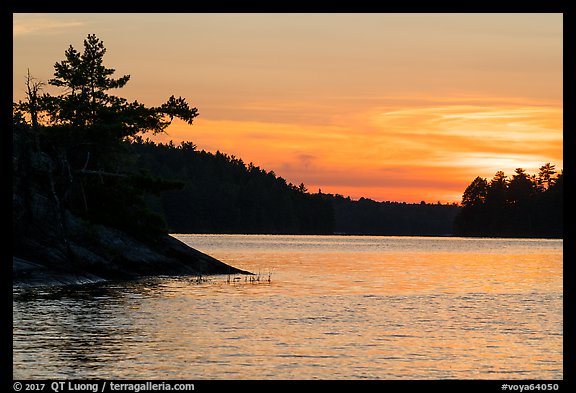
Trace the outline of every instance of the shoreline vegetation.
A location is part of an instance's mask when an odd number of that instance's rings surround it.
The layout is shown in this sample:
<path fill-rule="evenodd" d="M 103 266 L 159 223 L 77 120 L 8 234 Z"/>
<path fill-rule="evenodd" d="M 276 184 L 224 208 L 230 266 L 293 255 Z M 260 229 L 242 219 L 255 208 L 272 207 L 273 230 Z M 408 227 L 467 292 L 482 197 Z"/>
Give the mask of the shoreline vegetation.
<path fill-rule="evenodd" d="M 378 202 L 364 198 L 356 200 L 337 194 L 311 193 L 304 184 L 294 185 L 272 171 L 267 171 L 251 163 L 246 164 L 242 159 L 219 152 L 213 153 L 198 150 L 192 142 L 183 142 L 179 145 L 156 143 L 147 139 L 137 138 L 126 146 L 134 155 L 137 166 L 147 173 L 180 184 L 180 189 L 147 196 L 147 203 L 156 213 L 164 217 L 170 232 L 189 233 L 327 234 L 335 233 L 381 235 L 444 235 L 453 233 L 453 220 L 461 208 L 455 204 L 426 203 Z"/>
<path fill-rule="evenodd" d="M 65 59 L 55 64 L 54 78 L 47 83 L 60 89 L 60 95 L 51 95 L 43 92 L 44 82 L 36 80 L 28 73 L 26 80 L 26 100 L 13 104 L 13 139 L 12 143 L 13 187 L 13 284 L 29 285 L 54 284 L 77 284 L 119 279 L 128 279 L 151 275 L 174 275 L 253 274 L 228 265 L 190 247 L 169 235 L 162 217 L 148 209 L 143 196 L 175 187 L 173 183 L 141 173 L 131 162 L 130 154 L 125 149 L 126 143 L 139 134 L 163 132 L 176 116 L 191 125 L 198 112 L 183 99 L 172 96 L 160 107 L 147 107 L 137 101 L 130 102 L 123 98 L 108 94 L 109 90 L 123 88 L 130 79 L 129 74 L 113 79 L 115 70 L 102 65 L 106 51 L 103 42 L 94 35 L 87 35 L 82 53 L 71 46 L 65 51 Z"/>
<path fill-rule="evenodd" d="M 510 180 L 500 171 L 491 181 L 478 177 L 464 192 L 462 204 L 378 202 L 363 197 L 356 201 L 338 194 L 310 193 L 304 184 L 294 185 L 274 173 L 220 152 L 198 151 L 191 141 L 180 145 L 155 143 L 142 135 L 162 133 L 176 116 L 191 125 L 199 113 L 182 98 L 170 97 L 162 106 L 150 107 L 109 94 L 109 90 L 123 88 L 130 79 L 129 74 L 113 79 L 115 70 L 102 65 L 106 50 L 102 41 L 94 35 L 87 35 L 82 53 L 71 46 L 65 51 L 65 59 L 55 64 L 54 78 L 46 83 L 61 90 L 58 96 L 42 92 L 45 83 L 28 74 L 26 80 L 26 100 L 13 104 L 13 283 L 30 285 L 94 283 L 114 279 L 127 279 L 150 275 L 170 275 L 253 274 L 225 264 L 178 241 L 170 233 L 314 234 L 327 235 L 336 234 L 393 236 L 562 237 L 563 172 L 548 164 L 542 167 L 539 174 L 530 176 L 519 168 Z"/>
<path fill-rule="evenodd" d="M 529 175 L 519 167 L 510 180 L 500 170 L 491 181 L 478 177 L 465 191 L 462 204 L 384 202 L 363 198 L 356 200 L 338 194 L 310 193 L 303 183 L 297 186 L 274 173 L 224 153 L 200 151 L 190 142 L 157 144 L 149 139 L 138 138 L 126 145 L 135 157 L 136 164 L 142 171 L 178 184 L 178 189 L 147 196 L 148 205 L 158 214 L 164 217 L 171 233 L 242 234 L 322 234 L 404 236 L 454 236 L 477 237 L 550 238 L 562 238 L 563 172 L 556 172 L 554 165 L 544 164 L 537 175 Z"/>

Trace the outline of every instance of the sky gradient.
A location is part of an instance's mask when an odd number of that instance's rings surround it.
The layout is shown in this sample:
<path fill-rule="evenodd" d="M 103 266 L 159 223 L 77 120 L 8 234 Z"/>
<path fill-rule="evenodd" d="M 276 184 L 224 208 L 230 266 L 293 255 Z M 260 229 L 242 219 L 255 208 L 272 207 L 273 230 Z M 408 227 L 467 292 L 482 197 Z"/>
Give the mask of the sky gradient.
<path fill-rule="evenodd" d="M 165 134 L 151 138 L 160 141 L 192 141 L 201 149 L 224 152 L 271 171 L 295 184 L 305 183 L 311 192 L 339 193 L 356 199 L 362 196 L 380 201 L 431 202 L 459 202 L 466 186 L 477 176 L 490 178 L 500 169 L 510 176 L 518 166 L 533 174 L 547 161 L 563 168 L 563 69 L 562 14 L 321 14 L 123 14 L 13 14 L 13 99 L 24 98 L 24 80 L 28 67 L 32 75 L 45 82 L 52 77 L 54 63 L 61 60 L 70 44 L 81 51 L 83 39 L 92 32 L 104 41 L 107 51 L 104 64 L 117 70 L 116 77 L 131 74 L 129 85 L 114 94 L 155 107 L 172 95 L 185 97 L 200 113 L 191 126 L 175 121 Z"/>

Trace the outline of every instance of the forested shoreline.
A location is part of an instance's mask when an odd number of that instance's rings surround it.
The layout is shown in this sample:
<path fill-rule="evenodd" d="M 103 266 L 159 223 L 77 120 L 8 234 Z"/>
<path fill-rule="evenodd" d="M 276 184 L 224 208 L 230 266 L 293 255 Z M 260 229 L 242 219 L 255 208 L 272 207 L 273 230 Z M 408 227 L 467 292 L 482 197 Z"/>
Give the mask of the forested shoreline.
<path fill-rule="evenodd" d="M 332 204 L 320 194 L 309 194 L 303 184 L 297 186 L 276 175 L 273 171 L 267 171 L 251 163 L 246 164 L 240 159 L 220 152 L 212 153 L 196 150 L 196 146 L 190 142 L 184 142 L 177 146 L 171 143 L 165 144 L 157 144 L 149 140 L 138 140 L 130 143 L 129 148 L 137 158 L 137 165 L 142 171 L 154 176 L 169 180 L 175 184 L 180 183 L 178 189 L 164 191 L 160 194 L 148 197 L 149 206 L 165 218 L 169 231 L 181 233 L 214 233 L 331 234 L 334 228 Z"/>
<path fill-rule="evenodd" d="M 166 179 L 175 184 L 180 182 L 179 189 L 166 191 L 148 199 L 149 205 L 159 214 L 165 217 L 168 229 L 174 233 L 339 234 L 380 235 L 451 235 L 454 218 L 460 209 L 456 204 L 387 202 L 379 202 L 364 198 L 356 201 L 338 194 L 310 193 L 302 182 L 298 187 L 274 173 L 220 152 L 213 153 L 197 150 L 193 143 L 187 141 L 175 146 L 172 142 L 165 144 L 140 139 L 130 143 L 130 151 L 134 153 L 139 168 L 148 174 Z"/>
<path fill-rule="evenodd" d="M 160 178 L 179 187 L 148 197 L 148 204 L 159 216 L 163 216 L 169 231 L 175 233 L 310 234 L 388 235 L 401 236 L 451 236 L 514 237 L 562 237 L 563 171 L 556 172 L 554 164 L 543 165 L 538 175 L 529 175 L 520 167 L 510 180 L 500 170 L 491 181 L 478 177 L 464 190 L 462 204 L 383 202 L 362 198 L 355 200 L 338 194 L 310 193 L 304 184 L 294 185 L 275 173 L 221 152 L 212 153 L 200 150 L 191 142 L 173 143 L 156 143 L 148 139 L 137 138 L 129 143 L 129 151 L 134 155 L 138 169 L 147 176 Z"/>
<path fill-rule="evenodd" d="M 523 168 L 517 168 L 514 175 L 509 179 L 502 171 L 498 171 L 490 181 L 481 177 L 476 177 L 463 193 L 462 208 L 454 222 L 455 235 L 464 236 L 513 237 L 540 237 L 563 238 L 563 193 L 564 179 L 563 170 L 557 171 L 555 165 L 548 163 L 539 168 L 539 174 L 529 175 Z"/>

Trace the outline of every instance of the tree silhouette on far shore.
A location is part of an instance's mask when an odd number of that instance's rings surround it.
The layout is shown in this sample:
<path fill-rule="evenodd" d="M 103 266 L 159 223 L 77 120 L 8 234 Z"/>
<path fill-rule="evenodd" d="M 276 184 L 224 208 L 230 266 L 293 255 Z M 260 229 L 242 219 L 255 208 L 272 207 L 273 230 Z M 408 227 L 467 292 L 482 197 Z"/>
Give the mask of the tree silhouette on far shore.
<path fill-rule="evenodd" d="M 539 168 L 539 175 L 530 175 L 522 168 L 515 169 L 515 173 L 510 180 L 502 171 L 498 171 L 489 183 L 485 178 L 476 177 L 466 189 L 463 194 L 461 211 L 455 218 L 454 229 L 455 235 L 474 236 L 562 237 L 563 231 L 563 170 L 557 172 L 554 165 L 547 163 Z"/>

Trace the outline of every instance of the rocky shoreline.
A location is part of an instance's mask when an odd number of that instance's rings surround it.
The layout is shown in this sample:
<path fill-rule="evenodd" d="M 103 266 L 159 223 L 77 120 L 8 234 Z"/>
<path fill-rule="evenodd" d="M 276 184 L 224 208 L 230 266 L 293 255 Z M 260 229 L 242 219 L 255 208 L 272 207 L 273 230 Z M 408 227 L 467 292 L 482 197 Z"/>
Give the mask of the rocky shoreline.
<path fill-rule="evenodd" d="M 192 248 L 171 236 L 137 236 L 115 228 L 88 221 L 76 215 L 64 206 L 57 185 L 67 180 L 56 174 L 57 162 L 37 146 L 32 130 L 13 128 L 13 243 L 13 285 L 62 285 L 95 283 L 110 280 L 122 280 L 155 275 L 181 275 L 252 274 L 233 267 Z"/>
<path fill-rule="evenodd" d="M 74 235 L 64 243 L 42 244 L 30 240 L 28 250 L 13 256 L 13 285 L 26 286 L 53 285 L 76 285 L 100 283 L 104 281 L 134 279 L 145 276 L 166 275 L 178 276 L 183 275 L 199 276 L 221 274 L 253 274 L 233 267 L 190 247 L 171 236 L 167 236 L 151 244 L 144 243 L 118 230 L 97 225 L 89 225 L 83 230 L 78 227 Z M 79 219 L 69 216 L 67 221 L 78 223 Z M 89 231 L 91 236 L 87 237 L 85 231 Z"/>
<path fill-rule="evenodd" d="M 24 258 L 13 255 L 13 274 L 12 279 L 13 285 L 22 286 L 53 286 L 95 284 L 113 280 L 129 280 L 147 276 L 156 276 L 160 275 L 179 276 L 185 275 L 196 276 L 223 274 L 240 274 L 253 275 L 250 272 L 235 268 L 190 247 L 172 237 L 165 238 L 155 248 L 124 237 L 117 237 L 114 245 L 109 244 L 105 253 L 98 253 L 75 243 L 71 245 L 68 257 L 72 259 L 73 263 L 58 262 L 53 259 Z M 59 253 L 55 249 L 52 253 Z M 112 252 L 117 255 L 111 257 Z"/>

